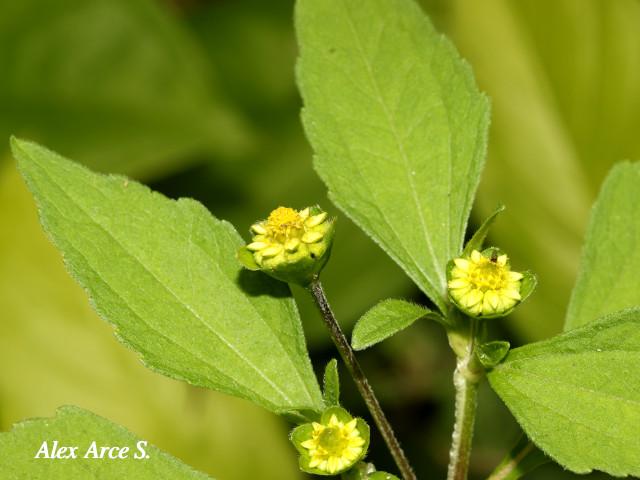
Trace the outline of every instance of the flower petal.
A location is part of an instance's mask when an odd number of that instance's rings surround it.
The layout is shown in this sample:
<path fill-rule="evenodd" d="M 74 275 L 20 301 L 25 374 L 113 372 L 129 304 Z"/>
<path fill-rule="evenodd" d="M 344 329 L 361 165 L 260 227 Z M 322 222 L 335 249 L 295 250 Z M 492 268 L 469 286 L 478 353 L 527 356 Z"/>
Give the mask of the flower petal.
<path fill-rule="evenodd" d="M 253 242 L 249 244 L 245 247 L 249 250 L 254 251 L 258 251 L 266 248 L 270 245 L 264 242 Z"/>
<path fill-rule="evenodd" d="M 308 227 L 312 228 L 322 223 L 327 219 L 328 213 L 326 212 L 322 212 L 322 213 L 310 217 L 305 221 L 305 225 Z"/>

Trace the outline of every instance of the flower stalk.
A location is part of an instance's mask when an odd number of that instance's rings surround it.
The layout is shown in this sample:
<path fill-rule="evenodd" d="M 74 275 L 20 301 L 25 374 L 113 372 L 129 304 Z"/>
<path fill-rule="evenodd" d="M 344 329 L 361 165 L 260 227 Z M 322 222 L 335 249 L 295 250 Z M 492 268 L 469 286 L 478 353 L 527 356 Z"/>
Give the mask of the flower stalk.
<path fill-rule="evenodd" d="M 416 480 L 416 477 L 408 460 L 398 441 L 392 428 L 381 407 L 379 402 L 360 365 L 349 343 L 341 329 L 331 309 L 320 281 L 316 279 L 310 283 L 308 288 L 312 295 L 333 340 L 371 414 L 373 419 L 388 447 L 404 480 Z"/>
<path fill-rule="evenodd" d="M 453 429 L 447 480 L 467 480 L 477 405 L 477 395 L 478 385 L 483 376 L 483 369 L 479 366 L 475 356 L 475 346 L 478 328 L 478 320 L 471 318 L 470 320 L 468 341 L 463 351 L 457 350 L 458 359 L 453 378 L 455 390 L 455 421 Z"/>

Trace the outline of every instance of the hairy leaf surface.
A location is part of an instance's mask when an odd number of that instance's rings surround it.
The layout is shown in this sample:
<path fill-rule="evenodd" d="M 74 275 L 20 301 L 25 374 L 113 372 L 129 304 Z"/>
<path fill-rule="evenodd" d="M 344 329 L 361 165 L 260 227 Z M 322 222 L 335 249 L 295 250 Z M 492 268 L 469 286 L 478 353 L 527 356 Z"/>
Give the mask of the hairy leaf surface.
<path fill-rule="evenodd" d="M 488 375 L 492 386 L 512 412 L 530 439 L 547 454 L 563 466 L 576 473 L 587 473 L 595 469 L 617 476 L 631 475 L 640 477 L 640 437 L 637 432 L 640 421 L 640 318 L 640 308 L 614 314 L 599 321 L 548 340 L 521 347 L 511 351 L 504 362 L 497 366 Z"/>
<path fill-rule="evenodd" d="M 75 478 L 127 478 L 139 480 L 153 480 L 161 478 L 206 480 L 212 478 L 196 471 L 173 457 L 146 443 L 138 444 L 142 440 L 123 427 L 78 407 L 68 406 L 59 408 L 54 418 L 30 419 L 15 425 L 11 431 L 0 433 L 0 468 L 3 478 L 21 478 L 55 480 L 65 480 Z M 59 448 L 77 446 L 77 458 L 60 459 L 34 458 L 46 440 L 48 454 L 52 453 L 55 440 Z M 93 441 L 99 455 L 101 447 L 121 447 L 129 449 L 126 458 L 94 458 L 94 453 L 90 449 Z M 68 449 L 60 454 L 66 456 L 70 453 Z M 89 458 L 82 458 L 89 452 Z M 145 451 L 138 450 L 138 445 Z M 134 455 L 141 456 L 137 460 Z"/>
<path fill-rule="evenodd" d="M 296 24 L 301 54 L 298 66 L 298 82 L 304 102 L 303 119 L 306 132 L 314 149 L 316 169 L 328 187 L 331 199 L 377 242 L 444 312 L 446 302 L 445 264 L 455 255 L 460 253 L 468 216 L 484 161 L 489 113 L 488 101 L 477 89 L 468 65 L 462 61 L 449 41 L 436 32 L 427 18 L 412 0 L 300 0 L 297 5 Z"/>
<path fill-rule="evenodd" d="M 323 394 L 324 400 L 327 407 L 334 406 L 339 406 L 340 402 L 340 384 L 338 368 L 338 364 L 336 359 L 332 359 L 327 364 L 325 368 L 323 384 L 324 389 Z"/>
<path fill-rule="evenodd" d="M 140 354 L 148 366 L 172 377 L 248 399 L 276 412 L 299 409 L 322 409 L 322 397 L 309 361 L 297 309 L 287 286 L 262 274 L 243 270 L 234 255 L 243 241 L 230 224 L 216 219 L 199 203 L 189 199 L 171 200 L 137 183 L 118 176 L 101 176 L 32 143 L 13 140 L 13 149 L 21 170 L 39 205 L 42 223 L 56 245 L 62 252 L 70 272 L 88 292 L 98 313 L 116 327 L 117 337 Z"/>
<path fill-rule="evenodd" d="M 354 328 L 352 335 L 352 345 L 355 350 L 363 350 L 380 342 L 406 328 L 412 324 L 417 320 L 424 317 L 430 316 L 436 319 L 440 319 L 440 316 L 426 308 L 416 304 L 397 299 L 387 299 L 374 306 L 359 319 Z"/>

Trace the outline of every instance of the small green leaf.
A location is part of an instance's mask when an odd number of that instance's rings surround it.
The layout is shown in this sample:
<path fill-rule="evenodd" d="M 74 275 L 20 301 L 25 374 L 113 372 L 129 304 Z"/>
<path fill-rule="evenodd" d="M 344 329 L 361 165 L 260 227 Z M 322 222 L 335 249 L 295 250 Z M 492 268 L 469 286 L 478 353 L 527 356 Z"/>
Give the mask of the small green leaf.
<path fill-rule="evenodd" d="M 338 366 L 336 359 L 332 359 L 326 366 L 324 374 L 324 400 L 326 406 L 338 406 L 340 403 L 340 388 Z"/>
<path fill-rule="evenodd" d="M 488 100 L 478 90 L 469 66 L 459 56 L 450 42 L 437 32 L 413 0 L 299 0 L 296 11 L 296 29 L 301 53 L 298 65 L 298 83 L 304 101 L 303 120 L 306 132 L 314 150 L 316 170 L 328 187 L 331 199 L 387 252 L 444 313 L 447 309 L 445 266 L 447 261 L 460 252 L 471 206 L 485 158 L 489 112 Z"/>
<path fill-rule="evenodd" d="M 577 280 L 570 300 L 565 323 L 565 330 L 582 326 L 610 313 L 624 309 L 640 305 L 640 288 L 638 288 L 638 272 L 640 272 L 640 218 L 637 213 L 640 203 L 640 163 L 630 163 L 626 162 L 614 167 L 605 181 L 594 206 L 588 228 Z"/>
<path fill-rule="evenodd" d="M 506 341 L 492 341 L 478 345 L 476 353 L 481 364 L 486 368 L 492 368 L 499 364 L 504 359 L 508 353 L 510 348 L 510 343 Z"/>
<path fill-rule="evenodd" d="M 56 480 L 64 480 L 78 478 L 124 478 L 140 480 L 164 478 L 187 479 L 210 479 L 210 477 L 193 469 L 134 435 L 123 427 L 78 407 L 66 406 L 57 410 L 55 417 L 32 419 L 16 424 L 11 431 L 0 433 L 0 450 L 2 454 L 2 478 L 22 478 Z M 57 459 L 34 458 L 46 442 L 46 451 L 51 454 L 55 440 L 58 447 L 77 447 L 77 458 Z M 115 447 L 129 448 L 124 459 L 95 458 L 94 451 L 100 452 L 101 447 Z M 69 449 L 63 455 L 70 454 Z"/>
<path fill-rule="evenodd" d="M 564 467 L 576 473 L 587 473 L 594 469 L 616 476 L 640 476 L 640 437 L 637 432 L 640 421 L 640 394 L 638 376 L 640 369 L 640 308 L 616 313 L 599 321 L 548 340 L 512 350 L 504 361 L 488 374 L 491 385 L 512 412 L 530 439 L 547 454 Z"/>
<path fill-rule="evenodd" d="M 424 317 L 429 317 L 437 320 L 442 321 L 441 317 L 437 314 L 426 308 L 416 304 L 396 299 L 387 299 L 374 306 L 357 321 L 352 334 L 352 345 L 355 350 L 363 350 L 380 342 L 386 339 L 411 325 L 417 320 Z"/>
<path fill-rule="evenodd" d="M 497 218 L 498 215 L 503 212 L 506 208 L 504 205 L 499 205 L 496 209 L 483 223 L 467 243 L 463 251 L 462 256 L 469 256 L 473 250 L 482 251 L 482 246 L 488 234 L 491 227 Z"/>
<path fill-rule="evenodd" d="M 13 139 L 12 146 L 21 171 L 37 201 L 43 226 L 63 255 L 70 272 L 87 291 L 98 313 L 116 327 L 118 339 L 139 353 L 147 366 L 171 377 L 248 399 L 275 412 L 310 409 L 322 410 L 323 402 L 307 353 L 299 317 L 288 287 L 259 273 L 243 270 L 234 255 L 244 242 L 229 223 L 215 219 L 201 204 L 189 199 L 171 200 L 137 183 L 121 177 L 96 174 L 35 144 Z"/>

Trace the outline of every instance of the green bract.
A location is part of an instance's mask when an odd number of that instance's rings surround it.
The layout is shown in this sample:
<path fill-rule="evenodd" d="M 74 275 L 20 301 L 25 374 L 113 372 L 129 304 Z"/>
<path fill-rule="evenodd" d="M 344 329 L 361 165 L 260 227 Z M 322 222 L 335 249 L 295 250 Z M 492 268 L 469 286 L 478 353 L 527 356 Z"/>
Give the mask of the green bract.
<path fill-rule="evenodd" d="M 342 476 L 343 480 L 400 480 L 397 476 L 390 474 L 386 472 L 376 471 L 375 466 L 370 463 L 361 462 Z"/>
<path fill-rule="evenodd" d="M 353 417 L 343 408 L 335 406 L 327 409 L 323 412 L 319 421 L 303 424 L 294 429 L 291 434 L 291 440 L 300 454 L 299 464 L 302 471 L 318 475 L 336 475 L 348 470 L 358 463 L 366 455 L 369 443 L 370 434 L 368 425 L 362 419 Z"/>
<path fill-rule="evenodd" d="M 333 239 L 335 219 L 329 218 L 327 213 L 315 205 L 299 211 L 285 207 L 279 207 L 270 213 L 266 220 L 255 223 L 251 228 L 253 235 L 252 242 L 238 250 L 238 258 L 245 267 L 251 270 L 260 270 L 281 281 L 306 286 L 317 277 L 329 258 Z"/>

